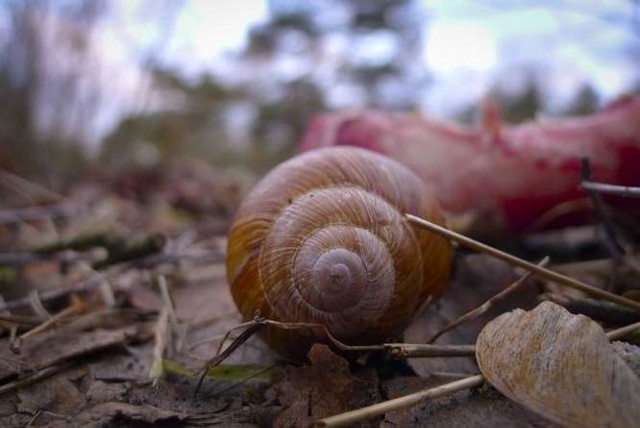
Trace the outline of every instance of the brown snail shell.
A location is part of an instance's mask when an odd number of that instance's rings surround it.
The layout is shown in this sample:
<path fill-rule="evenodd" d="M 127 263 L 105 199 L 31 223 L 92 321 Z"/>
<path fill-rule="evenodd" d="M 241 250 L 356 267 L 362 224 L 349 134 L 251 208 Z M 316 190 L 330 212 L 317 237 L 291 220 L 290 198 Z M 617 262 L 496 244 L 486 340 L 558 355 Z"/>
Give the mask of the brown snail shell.
<path fill-rule="evenodd" d="M 439 294 L 448 276 L 452 253 L 450 242 L 440 237 L 414 227 L 405 220 L 404 213 L 411 213 L 441 224 L 443 218 L 423 182 L 407 168 L 384 156 L 355 147 L 334 147 L 307 152 L 281 164 L 262 179 L 249 194 L 238 209 L 228 237 L 227 260 L 227 276 L 234 300 L 245 319 L 252 319 L 257 310 L 266 318 L 284 322 L 323 323 L 337 339 L 349 344 L 377 343 L 398 338 L 425 299 Z M 266 342 L 280 353 L 291 356 L 303 356 L 314 340 L 321 340 L 308 332 L 270 329 L 265 334 Z"/>

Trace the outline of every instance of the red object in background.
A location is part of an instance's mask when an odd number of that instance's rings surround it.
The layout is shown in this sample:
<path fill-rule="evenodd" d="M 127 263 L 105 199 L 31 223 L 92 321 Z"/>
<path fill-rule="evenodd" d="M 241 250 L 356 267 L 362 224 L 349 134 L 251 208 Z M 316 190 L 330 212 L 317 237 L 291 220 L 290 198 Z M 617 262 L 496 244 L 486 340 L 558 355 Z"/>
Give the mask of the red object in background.
<path fill-rule="evenodd" d="M 580 186 L 580 159 L 585 156 L 590 160 L 593 181 L 634 186 L 640 185 L 640 96 L 628 96 L 610 104 L 600 111 L 589 116 L 539 120 L 516 125 L 501 124 L 498 106 L 489 101 L 484 104 L 481 126 L 469 127 L 415 114 L 395 114 L 369 110 L 360 112 L 323 114 L 314 119 L 307 130 L 300 147 L 302 151 L 333 145 L 354 145 L 380 152 L 410 167 L 430 185 L 444 209 L 452 215 L 472 214 L 475 219 L 475 232 L 492 234 L 520 233 L 587 222 L 591 209 L 589 201 Z M 613 197 L 611 203 L 640 214 L 640 201 Z"/>

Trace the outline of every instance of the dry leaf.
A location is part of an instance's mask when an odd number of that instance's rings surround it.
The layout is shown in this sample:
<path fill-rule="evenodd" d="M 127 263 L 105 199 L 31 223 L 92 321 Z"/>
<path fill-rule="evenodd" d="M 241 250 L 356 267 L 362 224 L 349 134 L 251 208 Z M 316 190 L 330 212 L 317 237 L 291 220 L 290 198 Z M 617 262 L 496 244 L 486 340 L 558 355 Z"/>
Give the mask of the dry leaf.
<path fill-rule="evenodd" d="M 531 311 L 516 310 L 502 315 L 491 322 L 482 330 L 476 343 L 476 357 L 482 374 L 502 393 L 541 415 L 564 426 L 607 427 L 635 427 L 640 419 L 640 380 L 619 356 L 615 354 L 601 327 L 587 317 L 573 315 L 560 306 L 550 302 L 544 302 Z"/>
<path fill-rule="evenodd" d="M 288 371 L 286 378 L 274 387 L 285 408 L 277 417 L 273 425 L 277 427 L 306 426 L 311 424 L 314 420 L 368 405 L 380 400 L 378 388 L 378 379 L 374 372 L 368 371 L 357 376 L 351 374 L 348 361 L 335 354 L 325 345 L 315 344 L 308 354 L 311 366 L 293 367 Z"/>

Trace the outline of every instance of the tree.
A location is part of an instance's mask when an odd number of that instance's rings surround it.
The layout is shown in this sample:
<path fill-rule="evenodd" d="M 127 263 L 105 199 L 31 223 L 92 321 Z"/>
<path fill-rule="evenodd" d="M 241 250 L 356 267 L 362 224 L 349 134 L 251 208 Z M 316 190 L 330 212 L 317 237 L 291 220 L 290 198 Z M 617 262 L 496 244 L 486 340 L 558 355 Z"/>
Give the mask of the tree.
<path fill-rule="evenodd" d="M 93 27 L 103 10 L 101 0 L 64 1 L 56 2 L 44 0 L 6 1 L 0 8 L 0 13 L 5 22 L 4 33 L 0 43 L 0 96 L 3 101 L 0 105 L 0 146 L 4 152 L 0 162 L 0 167 L 16 170 L 25 175 L 50 181 L 58 178 L 61 171 L 71 171 L 80 167 L 84 156 L 80 141 L 92 105 L 95 105 L 96 89 L 82 79 L 90 66 L 91 42 Z"/>
<path fill-rule="evenodd" d="M 585 115 L 595 112 L 598 108 L 599 98 L 597 93 L 591 85 L 585 83 L 576 94 L 575 97 L 563 112 L 564 115 L 570 115 L 574 116 Z"/>
<path fill-rule="evenodd" d="M 155 83 L 155 90 L 164 95 L 166 108 L 152 112 L 143 112 L 125 117 L 119 124 L 105 139 L 100 156 L 103 163 L 118 166 L 132 157 L 143 164 L 153 161 L 161 161 L 187 155 L 203 158 L 213 162 L 223 163 L 229 156 L 227 145 L 228 137 L 225 131 L 224 117 L 228 109 L 235 103 L 245 99 L 242 91 L 227 87 L 217 82 L 209 75 L 203 75 L 195 83 L 191 83 L 172 70 L 160 67 L 151 70 Z"/>

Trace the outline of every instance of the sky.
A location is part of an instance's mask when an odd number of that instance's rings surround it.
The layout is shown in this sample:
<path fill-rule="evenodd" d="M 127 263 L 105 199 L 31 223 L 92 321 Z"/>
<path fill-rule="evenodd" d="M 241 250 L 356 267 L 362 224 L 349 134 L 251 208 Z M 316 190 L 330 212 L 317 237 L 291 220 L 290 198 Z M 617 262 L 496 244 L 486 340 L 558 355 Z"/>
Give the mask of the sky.
<path fill-rule="evenodd" d="M 631 48 L 640 53 L 640 20 L 637 1 L 634 14 L 634 0 L 495 0 L 480 2 L 469 0 L 421 0 L 420 5 L 426 17 L 425 48 L 422 57 L 416 60 L 426 62 L 432 79 L 422 106 L 426 113 L 442 116 L 451 115 L 470 103 L 476 102 L 496 83 L 508 88 L 524 83 L 520 72 L 526 64 L 543 63 L 547 98 L 552 109 L 568 101 L 584 82 L 591 82 L 605 101 L 612 99 L 631 87 L 638 65 L 629 60 L 624 50 Z M 133 88 L 146 76 L 135 63 L 151 44 L 167 64 L 174 66 L 188 76 L 196 76 L 204 72 L 227 73 L 232 70 L 227 59 L 230 53 L 241 51 L 246 45 L 248 31 L 252 25 L 268 20 L 269 10 L 267 0 L 237 0 L 233 2 L 214 2 L 206 0 L 167 1 L 176 6 L 177 18 L 167 21 L 166 25 L 148 24 L 148 0 L 119 1 L 115 16 L 103 24 L 99 47 L 118 74 L 123 93 L 134 93 Z M 168 35 L 159 41 L 159 27 Z"/>
<path fill-rule="evenodd" d="M 483 94 L 496 75 L 505 74 L 522 64 L 533 63 L 544 64 L 548 78 L 548 93 L 551 105 L 565 103 L 583 83 L 590 82 L 605 100 L 613 99 L 629 88 L 637 74 L 638 64 L 629 60 L 624 51 L 625 47 L 635 47 L 636 52 L 640 52 L 640 17 L 636 16 L 635 23 L 633 3 L 628 0 L 612 0 L 601 2 L 593 0 L 575 1 L 507 1 L 475 2 L 458 0 L 447 2 L 423 1 L 432 18 L 428 24 L 425 60 L 435 74 L 436 84 L 429 100 L 432 108 L 444 102 L 461 81 L 465 81 L 472 92 L 469 99 L 476 99 Z"/>

